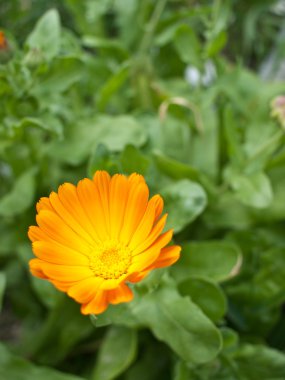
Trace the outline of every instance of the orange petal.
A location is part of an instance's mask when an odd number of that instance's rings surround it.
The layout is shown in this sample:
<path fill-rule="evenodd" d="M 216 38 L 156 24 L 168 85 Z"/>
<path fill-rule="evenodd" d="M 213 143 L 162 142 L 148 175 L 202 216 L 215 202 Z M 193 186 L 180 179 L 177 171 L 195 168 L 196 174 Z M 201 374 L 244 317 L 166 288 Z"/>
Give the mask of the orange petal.
<path fill-rule="evenodd" d="M 132 173 L 128 178 L 128 183 L 129 181 L 130 185 L 135 187 L 141 183 L 145 184 L 145 180 L 143 176 L 137 173 Z"/>
<path fill-rule="evenodd" d="M 150 233 L 146 239 L 136 247 L 131 247 L 133 251 L 133 255 L 136 255 L 144 251 L 154 243 L 161 233 L 165 225 L 167 217 L 167 214 L 165 214 L 156 224 L 152 229 Z"/>
<path fill-rule="evenodd" d="M 151 198 L 155 201 L 155 223 L 159 218 L 163 210 L 164 204 L 164 202 L 161 196 L 157 194 Z"/>
<path fill-rule="evenodd" d="M 68 265 L 72 265 L 87 266 L 89 265 L 89 261 L 88 257 L 72 249 L 55 242 L 41 241 L 36 241 L 32 243 L 33 251 L 38 258 L 44 261 L 55 264 Z"/>
<path fill-rule="evenodd" d="M 29 265 L 31 273 L 36 277 L 43 279 L 47 279 L 48 278 L 43 272 L 41 268 L 41 260 L 37 259 L 33 259 L 29 261 Z"/>
<path fill-rule="evenodd" d="M 78 196 L 84 210 L 89 219 L 93 226 L 96 235 L 96 239 L 103 241 L 109 238 L 108 229 L 107 230 L 106 219 L 104 213 L 104 209 L 103 209 L 98 190 L 93 181 L 86 178 L 78 183 L 77 190 Z"/>
<path fill-rule="evenodd" d="M 37 212 L 38 212 L 43 209 L 53 211 L 52 205 L 50 203 L 49 198 L 45 197 L 42 197 L 36 205 Z"/>
<path fill-rule="evenodd" d="M 69 288 L 73 286 L 77 283 L 79 282 L 63 282 L 55 280 L 53 280 L 49 279 L 49 282 L 53 284 L 58 290 L 65 292 L 67 292 Z"/>
<path fill-rule="evenodd" d="M 108 291 L 107 295 L 109 303 L 114 304 L 118 304 L 124 302 L 130 302 L 133 298 L 134 297 L 133 293 L 129 287 L 126 284 L 122 283 L 119 287 L 113 290 Z"/>
<path fill-rule="evenodd" d="M 117 174 L 112 177 L 110 185 L 110 235 L 112 239 L 118 239 L 124 220 L 125 210 L 129 192 L 129 184 L 127 179 L 124 175 Z"/>
<path fill-rule="evenodd" d="M 152 230 L 155 217 L 156 205 L 156 199 L 153 198 L 152 197 L 148 203 L 147 208 L 140 222 L 131 239 L 129 244 L 130 248 L 135 247 L 136 247 L 143 242 L 144 242 L 151 231 Z"/>
<path fill-rule="evenodd" d="M 78 199 L 76 189 L 73 185 L 69 184 L 65 184 L 59 187 L 59 195 L 54 192 L 51 193 L 49 198 L 50 202 L 53 207 L 55 211 L 62 220 L 83 239 L 87 241 L 89 245 L 94 243 L 94 229 L 87 216 L 83 210 L 81 205 Z"/>
<path fill-rule="evenodd" d="M 58 242 L 63 245 L 68 246 L 69 248 L 77 250 L 83 253 L 88 253 L 90 250 L 90 246 L 73 230 L 68 226 L 66 224 L 58 215 L 50 211 L 46 210 L 42 210 L 37 216 L 36 219 L 39 226 L 50 238 Z"/>
<path fill-rule="evenodd" d="M 92 272 L 89 267 L 81 266 L 76 266 L 60 265 L 52 264 L 45 262 L 41 262 L 41 270 L 46 276 L 52 280 L 63 282 L 75 282 L 83 280 L 86 278 L 95 276 Z"/>
<path fill-rule="evenodd" d="M 109 237 L 110 235 L 110 212 L 109 203 L 110 181 L 110 174 L 105 171 L 96 171 L 96 172 L 93 178 L 95 185 L 98 190 L 103 211 L 106 225 L 106 227 Z"/>
<path fill-rule="evenodd" d="M 37 226 L 30 226 L 28 232 L 28 236 L 29 238 L 32 242 L 37 241 L 48 241 L 52 242 L 55 241 L 51 238 L 45 233 Z"/>
<path fill-rule="evenodd" d="M 177 261 L 180 257 L 181 247 L 176 245 L 172 245 L 174 246 L 169 246 L 162 249 L 160 254 L 157 260 L 148 268 L 146 268 L 150 270 L 152 269 L 166 267 L 171 265 Z"/>
<path fill-rule="evenodd" d="M 127 202 L 124 220 L 122 228 L 120 235 L 120 240 L 126 244 L 128 244 L 134 232 L 138 226 L 146 210 L 148 202 L 149 191 L 147 185 L 144 183 L 140 182 L 135 188 L 133 186 L 130 190 L 129 196 Z"/>
<path fill-rule="evenodd" d="M 130 272 L 138 272 L 146 270 L 148 266 L 152 264 L 156 261 L 160 254 L 161 249 L 167 245 L 171 239 L 173 234 L 173 230 L 170 230 L 159 236 L 157 240 L 145 251 L 133 257 L 133 262 L 129 269 Z"/>
<path fill-rule="evenodd" d="M 103 290 L 99 290 L 96 294 L 94 298 L 89 302 L 84 304 L 81 306 L 81 310 L 82 314 L 86 315 L 89 314 L 99 314 L 105 311 L 108 305 L 107 296 L 107 292 Z"/>
<path fill-rule="evenodd" d="M 136 283 L 139 282 L 145 278 L 149 273 L 149 271 L 145 271 L 141 272 L 137 272 L 133 273 L 132 274 L 128 276 L 126 280 L 132 283 Z"/>
<path fill-rule="evenodd" d="M 93 276 L 95 277 L 91 277 L 79 282 L 73 286 L 68 290 L 68 295 L 73 298 L 78 302 L 82 303 L 86 303 L 93 299 L 95 296 L 100 286 L 104 280 L 101 278 L 97 277 Z"/>

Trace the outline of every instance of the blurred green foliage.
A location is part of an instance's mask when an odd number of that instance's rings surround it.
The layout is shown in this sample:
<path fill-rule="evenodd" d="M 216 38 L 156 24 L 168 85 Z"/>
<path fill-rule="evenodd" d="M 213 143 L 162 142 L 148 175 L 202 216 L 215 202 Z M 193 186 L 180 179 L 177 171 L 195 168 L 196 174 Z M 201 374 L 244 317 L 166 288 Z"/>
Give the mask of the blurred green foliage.
<path fill-rule="evenodd" d="M 281 126 L 270 117 L 270 103 L 274 97 L 284 93 L 284 2 L 264 0 L 247 1 L 143 0 L 51 0 L 0 1 L 0 24 L 8 44 L 0 48 L 0 304 L 2 311 L 0 318 L 0 377 L 6 380 L 38 379 L 143 380 L 207 380 L 285 380 L 285 237 L 285 138 Z M 169 270 L 158 270 L 134 287 L 135 297 L 133 302 L 110 307 L 105 313 L 92 320 L 80 314 L 78 305 L 58 292 L 47 282 L 31 277 L 27 264 L 32 255 L 26 229 L 34 222 L 36 201 L 64 182 L 75 182 L 99 169 L 129 174 L 135 171 L 145 176 L 153 194 L 159 191 L 164 197 L 170 225 L 175 229 L 175 241 L 183 246 L 181 260 Z"/>

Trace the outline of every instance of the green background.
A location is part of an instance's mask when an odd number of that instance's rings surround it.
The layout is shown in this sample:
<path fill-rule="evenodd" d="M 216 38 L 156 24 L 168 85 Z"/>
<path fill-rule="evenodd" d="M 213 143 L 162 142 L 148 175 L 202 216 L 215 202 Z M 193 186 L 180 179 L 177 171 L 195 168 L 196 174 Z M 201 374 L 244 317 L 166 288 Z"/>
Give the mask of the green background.
<path fill-rule="evenodd" d="M 281 122 L 271 117 L 271 101 L 285 91 L 284 46 L 285 11 L 281 1 L 101 0 L 6 1 L 0 0 L 0 29 L 5 33 L 7 44 L 0 49 L 0 306 L 0 378 L 4 380 L 113 380 L 285 380 L 285 234 L 285 140 Z M 174 242 L 183 245 L 181 259 L 171 268 L 157 270 L 133 288 L 135 299 L 131 303 L 112 306 L 96 319 L 82 316 L 79 305 L 54 289 L 50 283 L 34 278 L 29 274 L 28 261 L 33 256 L 27 236 L 27 228 L 35 222 L 35 204 L 41 196 L 46 196 L 64 182 L 77 183 L 81 178 L 90 177 L 99 169 L 127 174 L 137 172 L 144 175 L 152 193 L 162 193 L 169 216 L 168 225 L 175 229 Z"/>

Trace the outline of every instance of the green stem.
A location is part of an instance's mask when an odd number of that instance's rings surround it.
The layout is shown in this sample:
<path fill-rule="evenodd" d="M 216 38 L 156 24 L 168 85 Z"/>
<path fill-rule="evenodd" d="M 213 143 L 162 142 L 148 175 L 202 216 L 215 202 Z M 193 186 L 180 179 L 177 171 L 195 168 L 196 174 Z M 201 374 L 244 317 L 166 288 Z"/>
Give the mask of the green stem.
<path fill-rule="evenodd" d="M 167 0 L 158 0 L 157 3 L 150 20 L 146 27 L 144 36 L 143 36 L 139 50 L 139 55 L 146 55 L 149 48 L 150 48 L 153 36 L 154 33 L 161 16 L 165 7 L 167 3 Z"/>

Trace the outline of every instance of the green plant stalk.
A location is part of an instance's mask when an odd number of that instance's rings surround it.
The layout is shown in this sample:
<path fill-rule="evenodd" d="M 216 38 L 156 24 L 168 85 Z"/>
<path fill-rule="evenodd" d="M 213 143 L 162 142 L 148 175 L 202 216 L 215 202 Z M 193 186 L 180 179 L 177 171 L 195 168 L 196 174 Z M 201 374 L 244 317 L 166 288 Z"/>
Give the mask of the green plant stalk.
<path fill-rule="evenodd" d="M 152 109 L 152 104 L 150 87 L 152 67 L 149 56 L 149 50 L 151 46 L 153 40 L 153 36 L 164 9 L 167 3 L 167 0 L 158 0 L 155 7 L 150 19 L 148 23 L 145 28 L 145 32 L 143 36 L 140 44 L 138 50 L 137 56 L 134 61 L 134 72 L 136 92 L 137 92 L 140 106 L 144 109 Z"/>
<path fill-rule="evenodd" d="M 164 9 L 167 3 L 167 0 L 158 0 L 157 3 L 150 20 L 145 29 L 145 33 L 143 36 L 139 49 L 138 53 L 143 56 L 147 54 L 148 49 L 150 48 L 155 30 L 160 19 Z"/>

